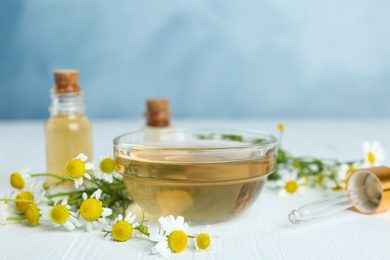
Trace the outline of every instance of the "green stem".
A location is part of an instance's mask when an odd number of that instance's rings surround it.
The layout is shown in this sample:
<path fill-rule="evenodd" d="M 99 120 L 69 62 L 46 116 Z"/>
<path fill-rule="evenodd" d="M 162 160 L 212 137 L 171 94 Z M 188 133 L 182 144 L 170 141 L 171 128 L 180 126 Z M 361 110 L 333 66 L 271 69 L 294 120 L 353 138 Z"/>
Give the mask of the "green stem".
<path fill-rule="evenodd" d="M 57 197 L 60 196 L 67 196 L 72 194 L 76 194 L 85 192 L 87 190 L 83 191 L 85 190 L 79 190 L 75 191 L 67 192 L 62 192 L 50 195 L 45 196 L 50 199 L 51 198 Z"/>
<path fill-rule="evenodd" d="M 24 216 L 20 216 L 22 217 L 8 217 L 7 220 L 12 221 L 12 220 L 21 221 L 26 219 L 26 217 Z"/>
<path fill-rule="evenodd" d="M 23 202 L 32 203 L 35 201 L 31 200 L 25 200 L 11 199 L 0 199 L 0 201 L 16 202 Z"/>
<path fill-rule="evenodd" d="M 68 200 L 68 204 L 70 205 L 74 204 L 79 201 L 83 201 L 83 198 L 79 197 L 75 198 L 72 198 Z"/>
<path fill-rule="evenodd" d="M 106 189 L 107 188 L 99 184 L 96 180 L 92 179 L 90 181 L 99 187 L 101 190 L 107 192 L 105 193 L 109 193 L 110 192 Z"/>
<path fill-rule="evenodd" d="M 111 186 L 109 187 L 113 190 L 118 190 L 126 188 L 126 186 L 124 185 L 120 185 L 116 186 Z"/>
<path fill-rule="evenodd" d="M 59 179 L 63 181 L 70 181 L 73 179 L 67 178 L 66 178 L 59 176 L 55 174 L 49 173 L 39 173 L 35 174 L 32 174 L 29 176 L 34 177 L 39 177 L 44 176 L 53 177 Z"/>

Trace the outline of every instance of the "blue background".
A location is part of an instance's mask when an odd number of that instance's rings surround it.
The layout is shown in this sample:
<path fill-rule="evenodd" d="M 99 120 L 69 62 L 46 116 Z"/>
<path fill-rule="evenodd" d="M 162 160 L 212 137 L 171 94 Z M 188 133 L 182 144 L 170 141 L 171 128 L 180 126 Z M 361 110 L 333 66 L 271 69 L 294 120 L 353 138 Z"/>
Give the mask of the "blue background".
<path fill-rule="evenodd" d="M 88 115 L 92 118 L 140 117 L 145 108 L 144 99 L 152 97 L 170 97 L 173 114 L 178 117 L 390 117 L 390 1 L 328 0 L 306 0 L 298 1 L 276 0 L 262 1 L 256 0 L 206 1 L 184 0 L 156 1 L 126 0 L 106 1 L 2 0 L 0 4 L 0 119 L 48 118 L 49 90 L 53 84 L 53 70 L 63 68 L 79 68 L 81 75 L 80 83 L 84 89 Z"/>

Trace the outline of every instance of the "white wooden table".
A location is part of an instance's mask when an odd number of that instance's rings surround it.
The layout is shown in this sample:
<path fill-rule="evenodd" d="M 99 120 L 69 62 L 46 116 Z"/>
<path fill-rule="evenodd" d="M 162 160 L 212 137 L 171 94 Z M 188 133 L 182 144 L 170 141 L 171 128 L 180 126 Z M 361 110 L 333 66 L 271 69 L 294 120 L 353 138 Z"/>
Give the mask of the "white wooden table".
<path fill-rule="evenodd" d="M 278 197 L 275 191 L 265 190 L 251 208 L 234 219 L 211 225 L 211 233 L 219 236 L 212 252 L 206 253 L 183 253 L 174 255 L 172 259 L 390 259 L 390 212 L 370 216 L 357 213 L 351 210 L 345 211 L 331 217 L 296 226 L 289 223 L 287 217 L 289 211 L 302 204 L 326 196 L 323 192 L 312 190 L 301 197 L 285 198 Z M 277 123 L 284 123 L 286 127 L 283 144 L 286 149 L 297 155 L 309 155 L 346 160 L 362 158 L 361 144 L 363 140 L 379 140 L 386 149 L 390 152 L 390 120 L 265 120 L 261 119 L 245 120 L 229 119 L 231 120 L 174 120 L 174 126 L 224 126 L 244 128 L 255 128 L 277 134 L 276 127 Z M 159 259 L 150 253 L 150 249 L 154 244 L 145 240 L 135 239 L 122 243 L 103 238 L 103 234 L 99 230 L 91 233 L 80 230 L 71 232 L 47 227 L 34 227 L 22 224 L 13 224 L 0 227 L 0 259 Z M 30 165 L 35 172 L 45 172 L 45 161 L 43 121 L 20 121 L 10 122 L 2 121 L 0 125 L 0 190 L 1 196 L 10 191 L 9 174 Z M 112 141 L 117 135 L 139 129 L 144 122 L 124 119 L 112 121 L 94 121 L 94 148 L 95 156 L 112 152 Z"/>

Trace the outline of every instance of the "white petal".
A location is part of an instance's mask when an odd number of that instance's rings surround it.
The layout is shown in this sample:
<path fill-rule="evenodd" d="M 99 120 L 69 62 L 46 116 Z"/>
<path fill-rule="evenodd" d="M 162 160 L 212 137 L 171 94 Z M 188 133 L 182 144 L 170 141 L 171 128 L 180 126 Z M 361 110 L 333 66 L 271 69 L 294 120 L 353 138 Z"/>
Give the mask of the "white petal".
<path fill-rule="evenodd" d="M 77 224 L 78 220 L 73 216 L 71 214 L 68 218 L 68 221 L 73 222 L 71 223 Z"/>
<path fill-rule="evenodd" d="M 103 217 L 108 216 L 112 214 L 112 209 L 107 208 L 103 208 L 102 216 L 105 216 Z"/>
<path fill-rule="evenodd" d="M 122 214 L 119 214 L 118 216 L 118 220 L 121 221 L 123 220 L 123 218 Z"/>
<path fill-rule="evenodd" d="M 169 215 L 169 221 L 172 227 L 172 230 L 177 230 L 178 228 L 176 225 L 176 221 L 174 217 L 175 216 Z"/>
<path fill-rule="evenodd" d="M 31 167 L 28 167 L 23 169 L 18 173 L 21 175 L 25 174 L 31 170 Z"/>
<path fill-rule="evenodd" d="M 124 220 L 128 222 L 130 219 L 132 215 L 132 212 L 129 211 L 126 215 Z"/>
<path fill-rule="evenodd" d="M 88 199 L 88 195 L 84 192 L 82 195 L 82 197 L 84 201 Z"/>
<path fill-rule="evenodd" d="M 167 241 L 167 237 L 163 235 L 159 234 L 150 234 L 149 240 L 153 242 L 156 242 Z"/>
<path fill-rule="evenodd" d="M 69 221 L 67 221 L 63 224 L 68 231 L 73 231 L 71 230 L 75 229 L 75 225 Z"/>
<path fill-rule="evenodd" d="M 173 228 L 170 222 L 169 217 L 160 217 L 158 220 L 158 221 L 164 230 L 166 231 L 167 235 L 169 235 L 173 230 Z"/>
<path fill-rule="evenodd" d="M 133 215 L 128 221 L 131 225 L 134 221 L 136 217 L 136 215 Z"/>
<path fill-rule="evenodd" d="M 167 249 L 168 247 L 169 249 L 168 242 L 166 241 L 162 241 L 158 243 L 151 249 L 152 254 L 156 254 L 161 252 Z"/>
<path fill-rule="evenodd" d="M 78 222 L 74 223 L 77 227 L 81 227 L 86 223 L 83 221 L 79 221 L 81 220 L 77 221 Z"/>
<path fill-rule="evenodd" d="M 113 182 L 113 178 L 112 174 L 109 174 L 108 177 L 108 182 L 111 183 Z"/>
<path fill-rule="evenodd" d="M 94 165 L 90 162 L 89 162 L 85 164 L 85 169 L 88 170 L 93 169 Z"/>
<path fill-rule="evenodd" d="M 78 180 L 73 181 L 75 182 L 75 188 L 78 189 L 79 188 L 79 184 Z"/>
<path fill-rule="evenodd" d="M 99 226 L 99 222 L 98 221 L 95 221 L 91 222 L 93 227 L 96 228 L 100 227 Z"/>
<path fill-rule="evenodd" d="M 180 216 L 179 215 L 176 219 L 176 228 L 178 229 L 182 229 L 182 227 L 184 224 L 184 217 Z"/>
<path fill-rule="evenodd" d="M 92 223 L 88 221 L 86 223 L 86 230 L 89 232 L 93 231 L 92 230 Z"/>
<path fill-rule="evenodd" d="M 100 199 L 102 192 L 102 190 L 101 189 L 97 189 L 92 195 L 92 196 L 90 197 L 95 198 L 98 200 Z"/>
<path fill-rule="evenodd" d="M 281 197 L 287 197 L 288 195 L 286 190 L 285 189 L 281 189 L 280 191 L 279 189 L 278 195 Z"/>
<path fill-rule="evenodd" d="M 191 229 L 189 227 L 187 223 L 185 223 L 182 227 L 182 231 L 187 234 L 190 233 Z"/>
<path fill-rule="evenodd" d="M 91 180 L 91 176 L 87 173 L 85 173 L 84 176 L 86 179 Z"/>
<path fill-rule="evenodd" d="M 102 224 L 106 226 L 110 223 L 104 218 L 99 218 L 98 221 Z"/>
<path fill-rule="evenodd" d="M 82 153 L 81 153 L 75 158 L 80 160 L 82 161 L 85 161 L 88 157 L 84 154 Z M 85 158 L 86 156 L 87 158 Z"/>

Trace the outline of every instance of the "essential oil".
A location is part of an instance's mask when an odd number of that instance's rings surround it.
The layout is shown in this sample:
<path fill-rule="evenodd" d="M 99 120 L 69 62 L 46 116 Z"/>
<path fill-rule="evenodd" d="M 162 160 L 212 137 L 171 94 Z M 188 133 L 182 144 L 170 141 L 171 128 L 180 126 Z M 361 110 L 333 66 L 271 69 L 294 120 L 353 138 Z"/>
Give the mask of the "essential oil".
<path fill-rule="evenodd" d="M 85 106 L 83 102 L 83 98 L 81 88 L 78 84 L 79 74 L 78 70 L 61 70 L 55 72 L 55 80 L 56 84 L 51 91 L 52 104 L 49 109 L 50 116 L 45 125 L 46 150 L 47 166 L 47 171 L 64 177 L 68 177 L 65 170 L 66 163 L 73 158 L 75 158 L 78 154 L 83 153 L 88 156 L 88 161 L 92 161 L 92 127 L 90 122 L 85 115 Z M 49 178 L 49 182 L 59 181 L 57 179 Z"/>

